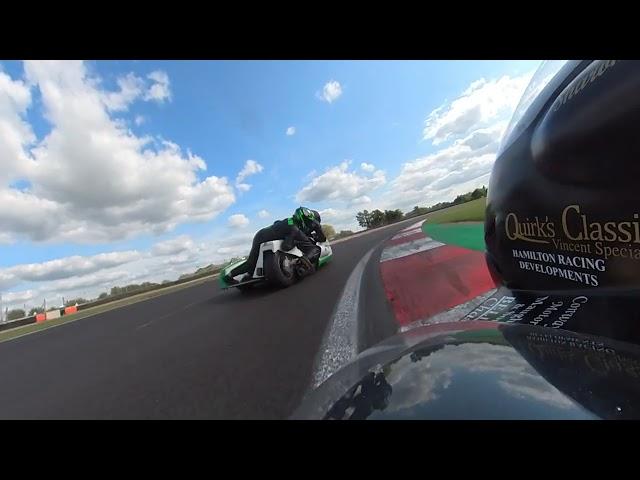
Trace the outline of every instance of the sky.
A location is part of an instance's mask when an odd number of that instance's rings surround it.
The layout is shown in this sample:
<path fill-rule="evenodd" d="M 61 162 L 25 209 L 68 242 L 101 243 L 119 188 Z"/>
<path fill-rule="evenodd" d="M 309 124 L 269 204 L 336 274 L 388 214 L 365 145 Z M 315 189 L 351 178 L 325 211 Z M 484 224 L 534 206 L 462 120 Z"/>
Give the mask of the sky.
<path fill-rule="evenodd" d="M 176 279 L 180 274 L 248 252 L 254 232 L 290 214 L 301 204 L 320 211 L 323 221 L 340 229 L 359 230 L 354 214 L 364 209 L 412 209 L 414 205 L 428 206 L 487 184 L 503 130 L 540 61 L 475 61 L 0 61 L 0 291 L 4 308 L 56 304 L 73 296 L 94 297 L 116 285 Z"/>

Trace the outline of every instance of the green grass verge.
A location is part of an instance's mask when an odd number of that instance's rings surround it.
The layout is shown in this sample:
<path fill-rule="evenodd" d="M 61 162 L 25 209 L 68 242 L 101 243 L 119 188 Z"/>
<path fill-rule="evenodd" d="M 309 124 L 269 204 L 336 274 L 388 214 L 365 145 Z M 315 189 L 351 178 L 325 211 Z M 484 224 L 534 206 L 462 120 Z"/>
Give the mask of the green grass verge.
<path fill-rule="evenodd" d="M 448 244 L 479 251 L 485 251 L 484 232 L 484 224 L 486 201 L 485 197 L 479 199 L 442 210 L 429 215 L 422 227 L 424 233 L 435 240 Z"/>
<path fill-rule="evenodd" d="M 484 221 L 485 216 L 486 198 L 484 197 L 466 203 L 453 206 L 433 213 L 428 215 L 426 222 L 430 224 L 447 223 L 470 221 Z"/>
<path fill-rule="evenodd" d="M 431 224 L 425 222 L 422 227 L 424 234 L 438 241 L 450 245 L 454 245 L 473 250 L 481 251 L 485 251 L 484 232 L 484 223 L 478 222 L 472 223 Z"/>
<path fill-rule="evenodd" d="M 83 310 L 71 315 L 64 315 L 57 319 L 49 320 L 39 323 L 26 325 L 7 330 L 0 332 L 0 342 L 10 340 L 14 338 L 44 330 L 109 311 L 115 309 L 147 300 L 194 286 L 214 279 L 213 275 L 177 285 L 135 295 L 130 297 Z"/>

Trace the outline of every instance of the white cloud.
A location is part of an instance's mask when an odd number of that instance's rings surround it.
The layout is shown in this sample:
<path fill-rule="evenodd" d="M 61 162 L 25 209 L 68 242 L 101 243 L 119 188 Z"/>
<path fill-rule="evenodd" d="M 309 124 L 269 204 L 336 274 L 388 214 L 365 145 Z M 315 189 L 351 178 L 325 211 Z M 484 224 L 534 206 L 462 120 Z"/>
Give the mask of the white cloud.
<path fill-rule="evenodd" d="M 240 192 L 246 192 L 250 190 L 251 185 L 243 182 L 247 177 L 260 173 L 264 170 L 263 166 L 254 160 L 247 160 L 244 165 L 242 169 L 238 174 L 235 181 L 236 187 Z"/>
<path fill-rule="evenodd" d="M 112 111 L 123 111 L 127 110 L 129 105 L 144 93 L 145 84 L 144 80 L 132 73 L 129 73 L 125 76 L 117 79 L 117 83 L 120 89 L 118 92 L 107 92 L 102 95 L 102 99 L 107 108 Z"/>
<path fill-rule="evenodd" d="M 471 343 L 460 345 L 448 345 L 414 363 L 408 356 L 400 360 L 404 368 L 398 368 L 395 373 L 390 374 L 388 380 L 394 387 L 394 394 L 398 394 L 402 401 L 394 405 L 391 411 L 401 411 L 445 395 L 447 389 L 451 384 L 452 372 L 450 366 L 455 364 L 460 369 L 479 376 L 484 373 L 488 374 L 497 379 L 498 383 L 505 393 L 517 399 L 533 400 L 545 403 L 548 407 L 562 409 L 572 408 L 574 404 L 535 371 L 532 366 L 510 347 L 499 345 L 475 344 Z"/>
<path fill-rule="evenodd" d="M 119 281 L 132 277 L 131 273 L 125 270 L 118 270 L 114 271 L 103 271 L 96 273 L 82 276 L 78 276 L 53 282 L 47 286 L 47 290 L 59 293 L 75 291 L 85 291 L 93 287 L 109 284 L 113 285 Z"/>
<path fill-rule="evenodd" d="M 434 145 L 469 134 L 473 130 L 488 126 L 494 122 L 508 119 L 516 105 L 531 77 L 531 73 L 516 77 L 504 76 L 498 79 L 487 80 L 483 78 L 474 82 L 457 98 L 451 102 L 443 105 L 431 112 L 425 122 L 424 133 L 424 138 L 432 140 Z"/>
<path fill-rule="evenodd" d="M 371 198 L 369 196 L 363 195 L 363 196 L 353 199 L 350 203 L 350 205 L 355 206 L 359 206 L 371 204 L 372 202 Z"/>
<path fill-rule="evenodd" d="M 151 100 L 162 103 L 163 101 L 171 99 L 170 82 L 166 72 L 160 71 L 154 71 L 147 76 L 148 79 L 152 80 L 152 84 L 144 96 L 145 100 Z"/>
<path fill-rule="evenodd" d="M 151 85 L 147 87 L 147 82 L 143 79 L 131 72 L 124 76 L 120 77 L 116 80 L 119 90 L 115 92 L 102 92 L 101 98 L 106 107 L 111 111 L 126 111 L 131 103 L 140 98 L 146 101 L 155 101 L 161 103 L 171 98 L 168 75 L 164 72 L 156 71 L 146 77 L 151 80 Z M 139 125 L 138 120 L 144 118 L 141 116 L 136 116 L 136 124 Z"/>
<path fill-rule="evenodd" d="M 127 251 L 104 253 L 86 257 L 80 256 L 65 257 L 40 263 L 22 264 L 6 268 L 0 269 L 0 288 L 10 288 L 24 282 L 39 282 L 56 280 L 79 276 L 126 264 L 141 258 L 141 254 L 137 251 Z"/>
<path fill-rule="evenodd" d="M 332 103 L 340 97 L 342 93 L 342 87 L 338 81 L 332 80 L 325 84 L 321 92 L 316 93 L 317 98 L 324 101 L 328 103 Z"/>
<path fill-rule="evenodd" d="M 236 179 L 236 183 L 240 183 L 246 178 L 252 175 L 258 174 L 263 171 L 264 167 L 254 160 L 247 160 L 242 170 L 238 174 Z"/>
<path fill-rule="evenodd" d="M 328 208 L 319 211 L 323 222 L 333 223 L 343 223 L 347 221 L 352 219 L 355 215 L 350 211 L 344 210 L 340 210 L 333 208 Z"/>
<path fill-rule="evenodd" d="M 362 170 L 366 171 L 367 172 L 372 172 L 375 170 L 375 166 L 373 164 L 369 164 L 365 162 L 362 162 L 360 166 Z"/>
<path fill-rule="evenodd" d="M 526 74 L 516 77 L 504 76 L 498 79 L 475 81 L 457 98 L 431 112 L 425 123 L 424 138 L 432 140 L 435 146 L 447 142 L 432 154 L 404 163 L 400 173 L 390 184 L 390 188 L 383 196 L 382 204 L 391 208 L 410 208 L 415 205 L 428 206 L 444 201 L 451 201 L 455 196 L 488 183 L 488 176 L 493 166 L 502 134 L 532 74 Z"/>
<path fill-rule="evenodd" d="M 219 241 L 216 245 L 213 245 L 213 250 L 215 254 L 223 256 L 224 258 L 228 258 L 246 255 L 250 250 L 254 234 L 253 232 L 245 231 L 246 232 L 234 233 Z"/>
<path fill-rule="evenodd" d="M 286 133 L 287 136 L 291 136 L 295 134 L 296 130 L 296 128 L 292 126 L 291 126 L 287 128 Z"/>
<path fill-rule="evenodd" d="M 4 183 L 8 183 L 29 173 L 36 166 L 26 151 L 26 147 L 32 144 L 36 139 L 31 127 L 24 117 L 31 104 L 31 92 L 28 86 L 21 80 L 12 80 L 5 72 L 0 71 L 0 186 Z M 8 208 L 3 204 L 3 209 Z"/>
<path fill-rule="evenodd" d="M 7 272 L 0 271 L 0 291 L 13 287 L 19 283 L 19 281 L 14 275 Z"/>
<path fill-rule="evenodd" d="M 122 122 L 110 117 L 108 105 L 114 110 L 124 108 L 136 89 L 136 81 L 130 75 L 121 79 L 119 97 L 99 89 L 98 79 L 90 77 L 83 62 L 69 61 L 29 61 L 24 64 L 28 85 L 40 90 L 45 117 L 51 125 L 51 131 L 28 152 L 27 147 L 35 141 L 32 131 L 22 118 L 30 103 L 30 91 L 22 82 L 15 82 L 0 72 L 0 181 L 0 222 L 5 234 L 40 241 L 50 239 L 81 242 L 106 241 L 124 238 L 141 233 L 159 233 L 167 231 L 186 221 L 201 221 L 214 218 L 235 201 L 233 190 L 227 179 L 213 176 L 200 180 L 197 173 L 207 169 L 204 160 L 172 143 L 133 135 Z M 10 187 L 10 177 L 29 180 L 30 188 L 22 192 Z M 163 80 L 162 75 L 156 75 L 155 81 Z"/>
<path fill-rule="evenodd" d="M 271 214 L 266 210 L 263 209 L 258 212 L 258 217 L 262 219 L 270 217 Z"/>
<path fill-rule="evenodd" d="M 134 123 L 138 126 L 142 125 L 145 121 L 145 117 L 141 115 L 137 115 L 134 120 Z"/>
<path fill-rule="evenodd" d="M 178 254 L 162 260 L 162 264 L 166 266 L 178 266 L 189 265 L 193 263 L 198 258 L 190 252 L 184 252 L 179 254 Z"/>
<path fill-rule="evenodd" d="M 386 192 L 387 204 L 396 205 L 400 208 L 412 207 L 414 205 L 429 206 L 442 201 L 450 201 L 473 183 L 473 188 L 487 183 L 485 176 L 491 172 L 499 144 L 501 132 L 504 128 L 504 124 L 500 124 L 491 129 L 479 130 L 462 139 L 457 140 L 450 146 L 442 149 L 433 154 L 425 156 L 403 164 L 400 174 L 390 184 L 390 190 Z M 474 149 L 470 146 L 479 147 Z"/>
<path fill-rule="evenodd" d="M 135 250 L 130 251 L 126 251 L 103 253 L 87 257 L 79 256 L 74 256 L 33 264 L 23 264 L 5 269 L 24 281 L 43 281 L 67 278 L 84 274 L 95 272 L 99 270 L 122 265 L 131 262 L 140 258 L 141 254 Z"/>
<path fill-rule="evenodd" d="M 23 192 L 10 188 L 4 188 L 0 187 L 0 223 L 5 230 L 5 235 L 11 235 L 11 239 L 15 242 L 15 235 L 24 235 L 33 240 L 44 240 L 54 235 L 58 226 L 58 222 L 65 220 L 65 206 L 50 200 L 38 197 L 29 192 Z"/>
<path fill-rule="evenodd" d="M 165 256 L 178 254 L 187 251 L 193 250 L 194 246 L 193 240 L 187 235 L 183 235 L 172 239 L 157 243 L 153 247 L 151 251 L 152 254 L 158 256 Z"/>
<path fill-rule="evenodd" d="M 2 296 L 3 304 L 8 307 L 9 311 L 13 308 L 22 308 L 22 304 L 26 303 L 30 303 L 36 297 L 38 293 L 36 290 L 27 290 L 23 291 L 3 293 Z M 4 315 L 4 312 L 1 313 Z"/>
<path fill-rule="evenodd" d="M 344 230 L 350 230 L 355 231 L 360 229 L 355 218 L 357 212 L 356 209 L 345 209 L 327 208 L 319 211 L 323 224 L 331 224 L 337 231 Z"/>
<path fill-rule="evenodd" d="M 361 176 L 354 172 L 348 171 L 349 161 L 344 161 L 340 165 L 330 168 L 324 173 L 312 179 L 310 183 L 301 189 L 296 195 L 296 201 L 301 202 L 342 201 L 352 201 L 359 198 L 378 188 L 386 183 L 384 172 L 378 171 L 371 177 Z"/>
<path fill-rule="evenodd" d="M 241 214 L 230 215 L 228 222 L 231 227 L 235 227 L 240 228 L 246 227 L 249 223 L 249 220 L 245 215 Z"/>

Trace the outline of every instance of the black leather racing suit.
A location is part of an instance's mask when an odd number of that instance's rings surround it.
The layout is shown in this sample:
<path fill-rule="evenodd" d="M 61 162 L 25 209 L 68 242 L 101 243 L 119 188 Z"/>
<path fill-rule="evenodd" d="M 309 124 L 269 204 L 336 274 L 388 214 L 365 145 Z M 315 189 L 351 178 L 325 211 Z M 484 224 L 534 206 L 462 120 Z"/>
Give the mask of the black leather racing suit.
<path fill-rule="evenodd" d="M 299 248 L 305 256 L 313 265 L 317 265 L 321 250 L 316 244 L 316 241 L 321 242 L 327 241 L 320 224 L 316 221 L 311 221 L 305 226 L 304 230 L 299 229 L 293 222 L 291 218 L 279 220 L 272 225 L 259 230 L 255 235 L 253 239 L 252 247 L 246 262 L 232 270 L 229 274 L 230 278 L 241 274 L 248 273 L 253 274 L 259 254 L 260 245 L 265 242 L 276 240 L 283 240 L 282 250 L 289 250 L 295 247 Z M 311 238 L 313 235 L 316 239 Z"/>

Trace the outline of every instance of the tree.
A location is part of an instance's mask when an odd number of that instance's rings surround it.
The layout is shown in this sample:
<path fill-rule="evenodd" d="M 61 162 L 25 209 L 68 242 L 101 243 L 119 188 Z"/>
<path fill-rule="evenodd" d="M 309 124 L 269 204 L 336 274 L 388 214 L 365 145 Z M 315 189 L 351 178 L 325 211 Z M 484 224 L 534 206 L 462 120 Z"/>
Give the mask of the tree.
<path fill-rule="evenodd" d="M 33 307 L 29 312 L 29 316 L 34 316 L 41 313 L 44 313 L 44 308 L 42 307 Z"/>
<path fill-rule="evenodd" d="M 403 218 L 403 214 L 401 210 L 397 209 L 395 210 L 385 210 L 384 213 L 385 219 L 385 223 L 388 224 L 396 222 L 402 219 Z"/>
<path fill-rule="evenodd" d="M 14 309 L 8 311 L 6 318 L 9 321 L 18 319 L 22 318 L 26 316 L 25 311 L 22 309 Z"/>
<path fill-rule="evenodd" d="M 382 211 L 377 209 L 370 212 L 366 210 L 357 213 L 356 218 L 360 226 L 367 228 L 367 229 L 380 227 L 401 220 L 404 216 L 402 211 L 398 209 L 392 210 L 388 210 Z M 415 207 L 414 212 L 419 211 L 417 206 Z"/>
<path fill-rule="evenodd" d="M 385 223 L 385 216 L 383 212 L 378 209 L 377 209 L 372 212 L 371 213 L 371 220 L 370 225 L 372 228 L 376 228 L 384 225 Z"/>
<path fill-rule="evenodd" d="M 459 195 L 454 199 L 453 204 L 457 205 L 458 204 L 465 203 L 468 201 L 469 201 L 470 194 L 466 194 L 462 195 Z"/>
<path fill-rule="evenodd" d="M 408 218 L 409 218 L 422 215 L 429 212 L 430 209 L 422 207 L 414 206 L 413 210 L 412 210 L 406 214 L 402 214 L 401 210 L 396 210 L 401 213 L 401 217 Z"/>
<path fill-rule="evenodd" d="M 327 225 L 322 225 L 322 229 L 327 239 L 332 239 L 336 234 L 335 228 L 331 225 L 329 224 L 325 224 Z"/>
<path fill-rule="evenodd" d="M 106 298 L 110 295 L 106 292 L 102 292 L 98 297 L 99 300 L 101 300 Z"/>
<path fill-rule="evenodd" d="M 371 213 L 369 213 L 367 209 L 362 212 L 358 212 L 356 215 L 356 219 L 361 227 L 368 229 L 372 227 L 371 222 L 372 218 Z"/>
<path fill-rule="evenodd" d="M 483 197 L 486 196 L 486 189 L 483 187 L 482 189 L 478 188 L 477 188 L 472 192 L 471 193 L 471 200 L 475 200 Z"/>
<path fill-rule="evenodd" d="M 117 286 L 113 286 L 110 291 L 110 295 L 115 296 L 119 295 L 123 293 L 124 293 L 122 288 Z"/>

